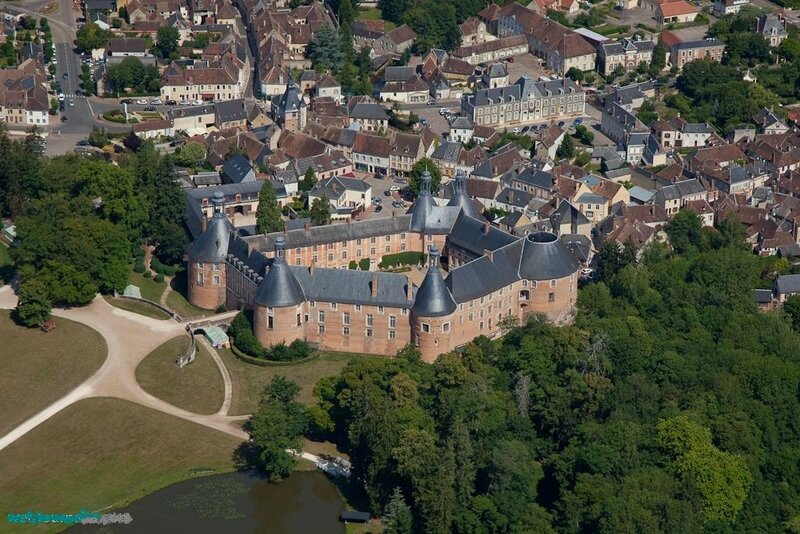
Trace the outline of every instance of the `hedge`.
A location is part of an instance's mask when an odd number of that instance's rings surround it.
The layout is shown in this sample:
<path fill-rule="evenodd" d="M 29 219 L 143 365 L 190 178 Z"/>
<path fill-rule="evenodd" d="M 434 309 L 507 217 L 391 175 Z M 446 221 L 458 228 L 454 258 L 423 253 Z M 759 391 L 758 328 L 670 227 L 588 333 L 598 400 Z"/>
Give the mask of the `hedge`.
<path fill-rule="evenodd" d="M 253 333 L 252 323 L 250 317 L 250 312 L 243 312 L 239 313 L 235 316 L 228 329 L 228 335 L 232 338 L 235 345 L 240 351 L 254 358 L 263 358 L 266 350 Z"/>
<path fill-rule="evenodd" d="M 246 363 L 248 363 L 259 366 L 268 367 L 272 366 L 276 367 L 285 366 L 291 366 L 300 365 L 314 360 L 319 358 L 319 352 L 316 352 L 310 356 L 304 359 L 286 362 L 278 362 L 249 356 L 243 353 L 233 344 L 231 346 L 231 350 L 235 357 Z"/>
<path fill-rule="evenodd" d="M 103 118 L 108 121 L 118 123 L 124 124 L 126 122 L 124 114 L 118 110 L 110 110 L 112 111 L 107 111 L 102 114 Z"/>
<path fill-rule="evenodd" d="M 165 276 L 174 276 L 180 268 L 178 265 L 172 266 L 164 264 L 156 257 L 154 256 L 151 261 L 151 266 L 152 270 Z"/>
<path fill-rule="evenodd" d="M 355 260 L 351 260 L 348 265 L 348 268 L 351 270 L 356 270 L 358 267 L 358 265 L 356 261 Z"/>
<path fill-rule="evenodd" d="M 144 273 L 146 270 L 143 260 L 141 262 L 139 258 L 135 263 L 133 268 L 134 272 L 139 273 Z"/>
<path fill-rule="evenodd" d="M 359 260 L 358 266 L 360 270 L 365 271 L 369 271 L 371 262 L 369 258 L 361 258 L 363 259 Z"/>
<path fill-rule="evenodd" d="M 379 268 L 383 269 L 387 268 L 396 267 L 402 265 L 417 265 L 426 261 L 426 255 L 421 252 L 406 251 L 395 254 L 386 255 L 382 257 Z"/>

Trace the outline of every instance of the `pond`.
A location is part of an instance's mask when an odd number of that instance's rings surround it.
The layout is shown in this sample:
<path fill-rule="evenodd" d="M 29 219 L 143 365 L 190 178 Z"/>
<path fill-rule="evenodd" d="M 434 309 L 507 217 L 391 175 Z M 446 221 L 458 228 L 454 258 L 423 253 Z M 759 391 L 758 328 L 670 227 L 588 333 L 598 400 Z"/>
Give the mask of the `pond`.
<path fill-rule="evenodd" d="M 344 504 L 335 486 L 322 473 L 310 471 L 294 473 L 282 482 L 274 484 L 252 472 L 223 474 L 181 482 L 153 493 L 116 512 L 130 514 L 133 520 L 129 525 L 76 525 L 65 531 L 71 533 L 109 533 L 146 532 L 150 534 L 172 534 L 177 532 L 208 533 L 268 533 L 272 534 L 309 532 L 320 533 L 343 533 L 345 528 L 339 521 L 339 515 L 344 509 Z"/>

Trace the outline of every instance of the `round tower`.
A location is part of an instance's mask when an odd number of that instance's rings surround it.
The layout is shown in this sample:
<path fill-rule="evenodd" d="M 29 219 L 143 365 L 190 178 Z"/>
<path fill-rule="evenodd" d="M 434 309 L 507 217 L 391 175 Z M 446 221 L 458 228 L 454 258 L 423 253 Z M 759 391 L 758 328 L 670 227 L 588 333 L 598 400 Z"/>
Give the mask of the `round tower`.
<path fill-rule="evenodd" d="M 447 205 L 451 207 L 460 207 L 463 213 L 466 215 L 476 219 L 483 220 L 483 218 L 476 208 L 474 203 L 467 193 L 466 184 L 466 173 L 462 170 L 457 171 L 453 185 L 454 190 L 453 195 Z"/>
<path fill-rule="evenodd" d="M 431 192 L 431 188 L 432 176 L 427 169 L 422 172 L 420 179 L 420 190 L 418 195 L 414 202 L 411 211 L 412 216 L 410 226 L 410 231 L 415 232 L 424 233 L 426 229 L 427 225 L 428 216 L 435 204 Z"/>
<path fill-rule="evenodd" d="M 454 348 L 453 337 L 452 318 L 457 306 L 441 275 L 439 265 L 440 257 L 438 248 L 434 245 L 429 251 L 429 263 L 428 270 L 424 279 L 417 291 L 413 305 L 411 309 L 414 328 L 414 339 L 421 352 L 423 361 L 430 363 L 434 362 L 439 354 L 450 351 Z"/>
<path fill-rule="evenodd" d="M 302 319 L 303 305 L 305 298 L 301 285 L 286 262 L 284 255 L 285 241 L 282 235 L 275 240 L 275 255 L 269 268 L 256 292 L 254 300 L 254 332 L 257 339 L 265 346 L 283 342 L 288 344 L 297 339 L 305 339 L 304 323 Z"/>
<path fill-rule="evenodd" d="M 523 316 L 528 313 L 544 313 L 552 321 L 560 321 L 574 311 L 577 294 L 577 287 L 579 263 L 559 237 L 551 232 L 534 232 L 526 236 L 523 241 L 523 249 L 519 269 L 520 278 L 528 281 L 527 287 L 521 288 L 520 293 L 521 312 Z"/>
<path fill-rule="evenodd" d="M 216 309 L 226 304 L 226 268 L 225 261 L 228 251 L 229 241 L 234 228 L 225 216 L 223 210 L 224 196 L 221 191 L 215 191 L 212 197 L 213 215 L 209 221 L 206 228 L 190 246 L 187 252 L 188 257 L 187 282 L 188 299 L 191 304 L 204 309 Z"/>

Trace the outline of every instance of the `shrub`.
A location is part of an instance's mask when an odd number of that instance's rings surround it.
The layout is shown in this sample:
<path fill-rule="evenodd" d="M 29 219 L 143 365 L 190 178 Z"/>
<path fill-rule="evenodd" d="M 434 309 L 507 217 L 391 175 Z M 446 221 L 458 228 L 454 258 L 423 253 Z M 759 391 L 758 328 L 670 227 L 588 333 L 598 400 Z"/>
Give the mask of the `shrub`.
<path fill-rule="evenodd" d="M 250 312 L 240 312 L 235 316 L 228 329 L 228 335 L 231 337 L 236 348 L 245 354 L 254 357 L 263 358 L 265 354 L 265 349 L 253 333 L 252 324 L 250 317 Z"/>
<path fill-rule="evenodd" d="M 371 263 L 369 258 L 364 258 L 359 261 L 359 262 L 358 266 L 360 270 L 365 271 L 369 271 L 370 267 L 370 263 Z"/>
<path fill-rule="evenodd" d="M 395 267 L 402 265 L 415 265 L 425 261 L 426 255 L 421 252 L 415 252 L 407 251 L 383 256 L 378 268 L 385 269 Z"/>
<path fill-rule="evenodd" d="M 165 278 L 163 273 L 157 273 L 155 277 L 154 278 L 155 282 L 159 283 L 163 283 Z"/>
<path fill-rule="evenodd" d="M 147 279 L 151 278 L 152 277 L 152 273 L 150 271 L 146 271 L 143 273 L 143 277 Z"/>
<path fill-rule="evenodd" d="M 137 260 L 135 263 L 133 270 L 137 273 L 144 273 L 146 269 L 143 261 L 142 260 L 137 258 Z"/>
<path fill-rule="evenodd" d="M 355 260 L 351 260 L 348 265 L 348 267 L 350 270 L 354 270 L 358 268 L 358 265 L 356 261 Z"/>
<path fill-rule="evenodd" d="M 180 266 L 174 265 L 176 266 L 167 265 L 161 262 L 158 258 L 154 256 L 151 261 L 151 268 L 158 273 L 162 274 L 166 276 L 174 276 L 177 272 Z"/>
<path fill-rule="evenodd" d="M 288 346 L 284 343 L 280 343 L 270 346 L 266 352 L 266 359 L 273 361 L 279 361 L 284 362 L 295 361 L 310 357 L 314 352 L 313 347 L 308 343 L 302 340 L 295 340 Z"/>

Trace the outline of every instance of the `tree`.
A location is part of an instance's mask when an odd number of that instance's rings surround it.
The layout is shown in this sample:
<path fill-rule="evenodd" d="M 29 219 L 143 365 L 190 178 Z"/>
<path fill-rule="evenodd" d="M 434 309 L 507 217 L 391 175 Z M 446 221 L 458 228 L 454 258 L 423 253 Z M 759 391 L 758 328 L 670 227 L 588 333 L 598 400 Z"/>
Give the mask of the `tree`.
<path fill-rule="evenodd" d="M 157 56 L 163 59 L 173 57 L 171 56 L 178 51 L 178 42 L 180 35 L 177 29 L 171 26 L 163 26 L 158 29 L 154 51 Z"/>
<path fill-rule="evenodd" d="M 679 254 L 686 254 L 692 251 L 705 246 L 704 235 L 702 232 L 702 222 L 697 214 L 690 210 L 682 210 L 666 224 L 665 230 L 668 236 L 673 249 Z"/>
<path fill-rule="evenodd" d="M 314 67 L 323 70 L 340 68 L 344 60 L 344 54 L 341 48 L 340 38 L 332 27 L 326 24 L 318 29 L 313 35 L 311 40 L 306 48 L 306 56 L 311 60 Z"/>
<path fill-rule="evenodd" d="M 36 327 L 49 318 L 52 304 L 49 297 L 47 285 L 40 279 L 36 278 L 29 278 L 22 283 L 19 290 L 19 298 L 16 310 L 15 319 L 21 324 L 28 327 Z"/>
<path fill-rule="evenodd" d="M 138 150 L 142 144 L 142 142 L 138 135 L 132 130 L 132 131 L 128 133 L 123 140 L 123 145 L 129 150 L 134 152 Z"/>
<path fill-rule="evenodd" d="M 91 52 L 92 50 L 105 47 L 112 35 L 111 32 L 102 30 L 95 22 L 89 22 L 81 28 L 77 30 L 76 37 L 76 47 L 81 52 Z"/>
<path fill-rule="evenodd" d="M 593 142 L 594 138 L 594 134 L 585 126 L 581 124 L 575 127 L 575 135 L 583 144 L 591 146 Z"/>
<path fill-rule="evenodd" d="M 296 457 L 287 453 L 287 449 L 302 450 L 302 435 L 308 423 L 304 407 L 296 399 L 300 389 L 295 383 L 277 375 L 265 388 L 258 408 L 245 425 L 245 430 L 250 434 L 250 442 L 256 454 L 256 466 L 267 474 L 270 481 L 277 481 L 291 474 L 296 464 Z"/>
<path fill-rule="evenodd" d="M 441 172 L 432 160 L 428 158 L 422 158 L 415 163 L 412 167 L 408 183 L 409 189 L 414 196 L 418 196 L 420 189 L 420 178 L 425 171 L 429 172 L 431 176 L 431 182 L 430 189 L 432 193 L 438 191 L 441 181 Z"/>
<path fill-rule="evenodd" d="M 313 167 L 309 166 L 306 171 L 304 177 L 299 184 L 299 189 L 304 192 L 308 192 L 312 190 L 316 184 L 317 180 L 316 178 L 316 174 Z"/>
<path fill-rule="evenodd" d="M 788 316 L 791 321 L 792 326 L 797 330 L 800 329 L 800 295 L 792 295 L 787 297 L 783 305 L 783 310 Z"/>
<path fill-rule="evenodd" d="M 584 72 L 576 67 L 572 67 L 567 71 L 566 76 L 576 82 L 580 82 L 584 80 Z"/>
<path fill-rule="evenodd" d="M 324 195 L 321 197 L 315 198 L 311 205 L 309 214 L 312 224 L 316 226 L 326 225 L 330 223 L 331 217 L 330 210 L 331 208 L 329 199 Z"/>
<path fill-rule="evenodd" d="M 88 94 L 92 94 L 96 92 L 96 89 L 93 76 L 90 67 L 85 64 L 81 64 L 81 79 L 84 92 Z"/>
<path fill-rule="evenodd" d="M 384 532 L 387 534 L 412 534 L 412 517 L 411 510 L 407 504 L 400 488 L 401 487 L 395 487 L 389 503 L 387 505 L 382 521 L 384 525 Z"/>
<path fill-rule="evenodd" d="M 570 159 L 574 157 L 575 153 L 575 146 L 571 136 L 566 134 L 563 139 L 556 152 L 556 156 L 560 159 Z"/>
<path fill-rule="evenodd" d="M 202 166 L 206 158 L 206 150 L 203 144 L 196 141 L 189 141 L 182 146 L 179 151 L 174 156 L 175 163 L 182 166 L 195 168 Z"/>
<path fill-rule="evenodd" d="M 259 194 L 259 201 L 256 213 L 256 233 L 261 234 L 279 231 L 283 229 L 283 222 L 277 200 L 277 197 L 274 189 L 269 181 L 265 181 Z"/>

